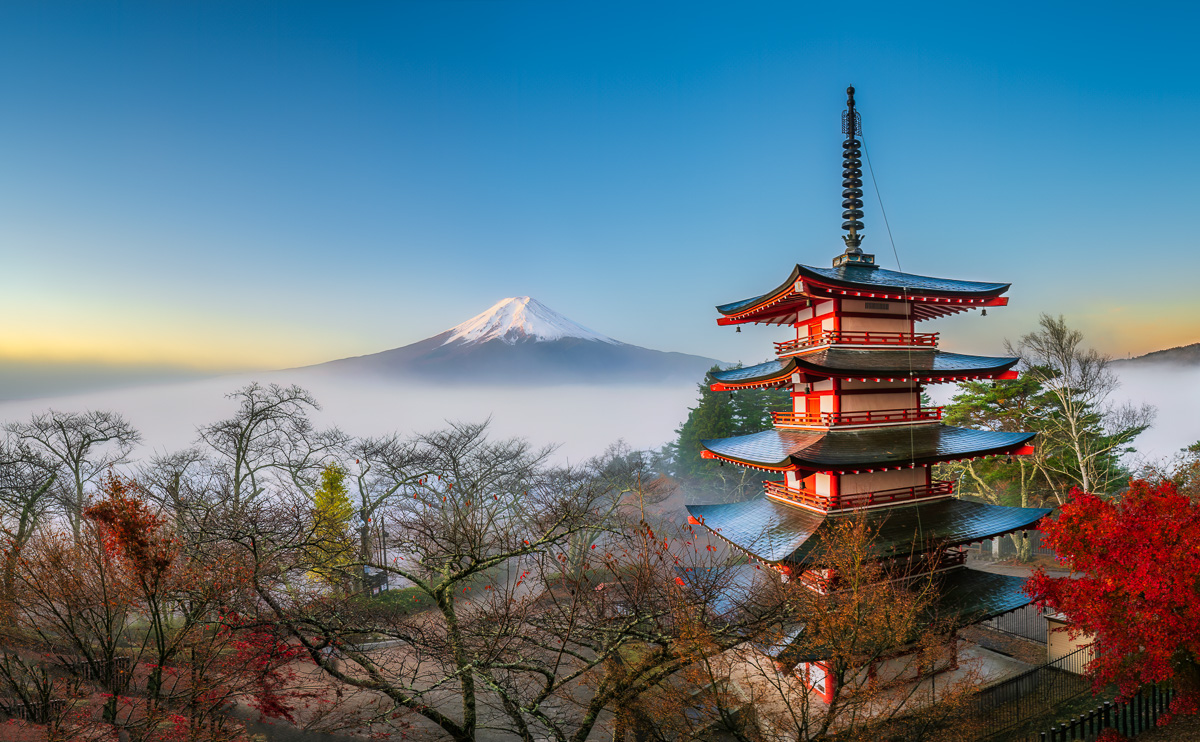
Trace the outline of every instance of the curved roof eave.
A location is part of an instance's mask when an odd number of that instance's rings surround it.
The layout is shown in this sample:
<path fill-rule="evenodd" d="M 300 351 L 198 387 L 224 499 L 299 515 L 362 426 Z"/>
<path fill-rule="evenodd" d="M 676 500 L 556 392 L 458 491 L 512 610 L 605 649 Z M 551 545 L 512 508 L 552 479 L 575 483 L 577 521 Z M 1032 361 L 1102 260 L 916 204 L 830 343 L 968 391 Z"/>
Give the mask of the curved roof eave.
<path fill-rule="evenodd" d="M 761 295 L 717 306 L 717 311 L 725 316 L 746 314 L 763 305 L 775 301 L 784 294 L 793 290 L 797 279 L 802 277 L 821 285 L 829 285 L 841 288 L 868 291 L 907 289 L 915 296 L 960 297 L 972 297 L 995 298 L 1006 292 L 1012 284 L 965 281 L 932 277 L 893 271 L 873 266 L 862 266 L 852 265 L 826 269 L 796 264 L 787 280 L 774 289 Z"/>
<path fill-rule="evenodd" d="M 808 431 L 789 429 L 769 429 L 748 435 L 700 441 L 701 446 L 713 456 L 751 467 L 775 469 L 799 469 L 809 471 L 858 471 L 921 465 L 987 456 L 1013 454 L 1030 443 L 1037 433 L 986 431 L 938 424 L 850 430 Z"/>
<path fill-rule="evenodd" d="M 876 534 L 872 543 L 875 556 L 881 558 L 976 542 L 1031 527 L 1052 511 L 1048 509 L 1001 506 L 950 498 L 907 504 L 892 508 L 865 511 L 862 515 Z M 820 563 L 827 539 L 829 524 L 844 516 L 812 513 L 760 496 L 742 502 L 686 506 L 689 514 L 706 528 L 734 546 L 768 563 L 811 566 Z"/>
<path fill-rule="evenodd" d="M 801 266 L 797 264 L 793 269 L 788 279 L 776 288 L 761 295 L 717 306 L 717 311 L 725 316 L 741 313 L 777 297 L 793 288 L 796 280 L 800 275 Z"/>
<path fill-rule="evenodd" d="M 940 278 L 899 272 L 882 268 L 857 265 L 848 265 L 825 269 L 812 266 L 797 265 L 794 273 L 818 284 L 830 284 L 838 287 L 870 291 L 908 289 L 915 295 L 928 296 L 971 297 L 996 297 L 1007 291 L 1012 284 L 968 281 Z"/>
<path fill-rule="evenodd" d="M 715 372 L 710 375 L 722 387 L 754 386 L 785 382 L 795 371 L 821 378 L 892 377 L 900 378 L 947 377 L 999 374 L 1006 372 L 1019 362 L 1019 358 L 975 356 L 938 351 L 920 350 L 843 350 L 836 347 L 807 354 L 772 360 L 749 367 Z M 816 361 L 828 361 L 832 354 L 834 363 Z M 914 365 L 913 359 L 921 361 Z"/>

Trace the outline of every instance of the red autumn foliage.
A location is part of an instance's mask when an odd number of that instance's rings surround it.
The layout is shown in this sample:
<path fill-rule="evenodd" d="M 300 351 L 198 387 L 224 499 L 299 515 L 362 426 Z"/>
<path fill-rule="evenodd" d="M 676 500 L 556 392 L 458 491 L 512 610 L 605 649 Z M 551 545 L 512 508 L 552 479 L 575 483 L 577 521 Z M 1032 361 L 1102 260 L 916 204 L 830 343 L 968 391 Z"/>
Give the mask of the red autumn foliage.
<path fill-rule="evenodd" d="M 106 546 L 112 551 L 121 554 L 136 573 L 144 578 L 154 579 L 163 576 L 174 558 L 171 538 L 160 533 L 165 520 L 156 513 L 138 496 L 138 486 L 135 481 L 110 474 L 101 481 L 101 490 L 106 498 L 84 510 L 84 517 L 106 526 Z"/>
<path fill-rule="evenodd" d="M 1041 605 L 1047 605 L 1067 616 L 1072 622 L 1071 636 L 1094 635 L 1095 658 L 1089 669 L 1097 688 L 1115 682 L 1122 695 L 1132 695 L 1140 685 L 1171 680 L 1184 698 L 1195 698 L 1200 685 L 1200 503 L 1179 494 L 1171 482 L 1152 483 L 1133 479 L 1127 492 L 1118 500 L 1107 500 L 1076 490 L 1055 519 L 1045 519 L 1040 525 L 1044 543 L 1054 549 L 1061 563 L 1082 576 L 1054 578 L 1037 569 L 1025 589 Z M 1179 710 L 1196 707 L 1191 701 L 1183 701 Z"/>

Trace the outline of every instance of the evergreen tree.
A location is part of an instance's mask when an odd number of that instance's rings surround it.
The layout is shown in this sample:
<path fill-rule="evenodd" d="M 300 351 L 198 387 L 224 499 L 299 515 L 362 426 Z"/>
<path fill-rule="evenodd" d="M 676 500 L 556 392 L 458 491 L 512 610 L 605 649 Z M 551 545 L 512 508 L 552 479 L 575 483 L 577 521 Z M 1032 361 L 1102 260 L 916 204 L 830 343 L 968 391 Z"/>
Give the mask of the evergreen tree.
<path fill-rule="evenodd" d="M 772 425 L 771 412 L 791 410 L 791 397 L 786 391 L 771 389 L 755 389 L 732 392 L 715 392 L 710 389 L 711 379 L 707 377 L 698 386 L 699 395 L 698 404 L 689 411 L 688 418 L 676 432 L 678 436 L 670 451 L 672 473 L 688 485 L 729 495 L 745 496 L 760 485 L 761 474 L 736 466 L 723 466 L 717 461 L 701 458 L 702 440 L 758 433 Z M 714 366 L 709 373 L 720 370 L 720 366 Z"/>
<path fill-rule="evenodd" d="M 993 381 L 965 381 L 958 384 L 958 391 L 944 410 L 943 420 L 948 425 L 1006 432 L 1040 432 L 1045 428 L 1044 419 L 1052 413 L 1052 401 L 1036 379 L 1028 374 L 1022 374 L 1018 379 Z M 959 494 L 974 496 L 992 503 L 1027 507 L 1041 502 L 1049 493 L 1050 483 L 1043 469 L 1045 453 L 1053 448 L 1044 437 L 1038 436 L 1034 456 L 991 458 L 955 462 L 941 466 L 942 474 L 959 478 Z"/>
<path fill-rule="evenodd" d="M 353 560 L 353 541 L 350 530 L 350 521 L 354 511 L 348 495 L 345 470 L 334 462 L 324 468 L 320 475 L 320 482 L 313 495 L 314 525 L 314 534 L 319 567 L 313 571 L 325 581 L 335 585 L 343 582 L 342 569 Z"/>

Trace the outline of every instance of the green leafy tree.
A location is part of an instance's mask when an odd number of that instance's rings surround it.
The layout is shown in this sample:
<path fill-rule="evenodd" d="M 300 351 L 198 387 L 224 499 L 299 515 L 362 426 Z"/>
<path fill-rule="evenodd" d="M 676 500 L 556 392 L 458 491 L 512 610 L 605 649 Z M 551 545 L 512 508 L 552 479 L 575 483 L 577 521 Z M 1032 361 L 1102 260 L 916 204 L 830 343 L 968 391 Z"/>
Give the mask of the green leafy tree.
<path fill-rule="evenodd" d="M 335 463 L 330 463 L 320 473 L 319 484 L 313 495 L 313 509 L 315 522 L 313 530 L 315 548 L 317 552 L 316 565 L 312 571 L 324 580 L 332 584 L 340 584 L 344 578 L 344 569 L 353 559 L 354 544 L 350 531 L 350 520 L 354 511 L 348 495 L 345 470 Z"/>
<path fill-rule="evenodd" d="M 1023 370 L 1039 383 L 1053 403 L 1053 413 L 1045 418 L 1042 432 L 1047 441 L 1043 468 L 1045 472 L 1085 491 L 1100 494 L 1111 494 L 1125 482 L 1129 473 L 1120 463 L 1121 456 L 1134 450 L 1131 444 L 1154 421 L 1155 409 L 1150 405 L 1114 404 L 1111 397 L 1120 382 L 1109 366 L 1111 359 L 1083 345 L 1083 333 L 1069 327 L 1063 318 L 1043 314 L 1039 319 L 1039 329 L 1023 336 L 1017 344 L 1006 343 L 1007 351 L 1021 357 Z M 1068 489 L 1054 491 L 1059 504 L 1065 502 Z"/>

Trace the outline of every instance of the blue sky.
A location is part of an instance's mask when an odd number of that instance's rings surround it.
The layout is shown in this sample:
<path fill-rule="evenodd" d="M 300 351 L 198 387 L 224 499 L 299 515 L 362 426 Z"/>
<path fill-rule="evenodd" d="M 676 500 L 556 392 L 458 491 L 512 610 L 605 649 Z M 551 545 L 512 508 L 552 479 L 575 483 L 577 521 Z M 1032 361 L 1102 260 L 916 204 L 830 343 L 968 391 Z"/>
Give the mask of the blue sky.
<path fill-rule="evenodd" d="M 291 366 L 396 347 L 433 334 L 508 296 L 529 294 L 577 321 L 626 342 L 732 360 L 761 361 L 775 332 L 716 328 L 712 306 L 774 288 L 797 261 L 825 265 L 840 249 L 840 115 L 847 83 L 858 87 L 866 140 L 903 269 L 917 273 L 1014 283 L 1010 308 L 931 323 L 950 347 L 988 353 L 1032 327 L 1039 312 L 1063 313 L 1099 347 L 1118 356 L 1200 341 L 1199 252 L 1192 224 L 1199 195 L 1200 68 L 1195 51 L 1196 10 L 1189 4 L 551 3 L 457 1 L 430 3 L 14 2 L 0 5 L 0 314 L 0 362 L 88 361 L 233 369 Z M 868 189 L 864 248 L 896 268 L 874 191 Z"/>

